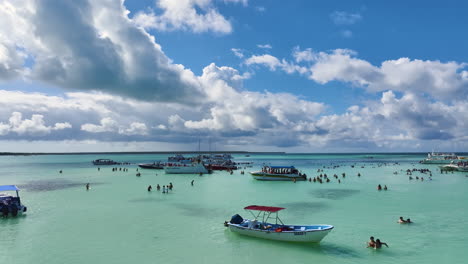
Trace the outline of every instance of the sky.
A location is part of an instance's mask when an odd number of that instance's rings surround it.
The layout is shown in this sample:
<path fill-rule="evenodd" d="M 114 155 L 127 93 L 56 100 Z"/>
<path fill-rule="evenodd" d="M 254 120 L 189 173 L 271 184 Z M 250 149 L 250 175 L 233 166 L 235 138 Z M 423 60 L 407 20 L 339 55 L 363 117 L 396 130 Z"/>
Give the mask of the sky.
<path fill-rule="evenodd" d="M 0 0 L 0 152 L 159 151 L 194 151 L 199 150 L 234 151 L 336 152 L 412 152 L 443 151 L 466 152 L 468 148 L 468 15 L 468 1 L 457 1 L 293 0 L 289 1 L 249 0 L 62 0 Z"/>

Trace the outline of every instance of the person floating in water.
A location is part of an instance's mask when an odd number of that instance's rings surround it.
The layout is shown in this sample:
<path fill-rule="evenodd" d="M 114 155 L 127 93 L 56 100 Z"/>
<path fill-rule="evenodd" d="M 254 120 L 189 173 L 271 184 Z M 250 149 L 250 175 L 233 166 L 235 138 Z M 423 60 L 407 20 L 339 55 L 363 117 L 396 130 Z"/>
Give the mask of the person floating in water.
<path fill-rule="evenodd" d="M 87 192 L 90 188 L 90 183 L 87 183 L 86 186 L 86 187 Z"/>
<path fill-rule="evenodd" d="M 380 241 L 380 239 L 376 239 L 374 249 L 379 249 L 383 246 L 381 245 L 385 245 L 388 249 L 388 247 L 387 243 L 383 242 Z"/>
<path fill-rule="evenodd" d="M 152 186 L 150 184 L 147 189 L 149 193 L 150 192 L 152 191 Z"/>
<path fill-rule="evenodd" d="M 373 236 L 372 237 L 371 235 L 370 240 L 367 244 L 368 249 L 369 247 L 374 248 L 376 243 Z"/>

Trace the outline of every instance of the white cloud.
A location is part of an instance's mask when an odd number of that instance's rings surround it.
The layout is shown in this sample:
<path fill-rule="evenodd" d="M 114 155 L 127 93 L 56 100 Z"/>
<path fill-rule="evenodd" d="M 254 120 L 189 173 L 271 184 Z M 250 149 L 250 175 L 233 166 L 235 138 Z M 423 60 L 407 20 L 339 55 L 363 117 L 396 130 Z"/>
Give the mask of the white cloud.
<path fill-rule="evenodd" d="M 247 66 L 256 64 L 266 66 L 272 71 L 280 69 L 289 74 L 297 72 L 309 77 L 313 81 L 324 84 L 334 81 L 346 82 L 365 89 L 370 92 L 379 92 L 389 90 L 404 92 L 410 91 L 418 93 L 428 94 L 437 99 L 464 100 L 468 97 L 468 78 L 467 63 L 414 60 L 407 58 L 402 58 L 395 60 L 389 60 L 382 62 L 380 66 L 376 66 L 365 60 L 357 58 L 357 52 L 346 49 L 336 49 L 329 52 L 315 52 L 311 49 L 300 50 L 300 48 L 294 47 L 292 55 L 296 63 L 289 62 L 284 59 L 280 60 L 272 55 L 254 55 L 244 61 Z"/>
<path fill-rule="evenodd" d="M 272 49 L 272 46 L 269 44 L 265 44 L 261 45 L 263 44 L 258 44 L 257 47 L 263 49 Z"/>
<path fill-rule="evenodd" d="M 241 49 L 233 48 L 231 50 L 235 56 L 239 58 L 243 58 L 244 56 L 244 55 Z"/>
<path fill-rule="evenodd" d="M 165 0 L 159 0 L 155 3 L 158 9 L 162 10 L 162 14 L 158 15 L 153 11 L 145 12 L 138 12 L 133 19 L 134 23 L 146 29 L 156 29 L 161 31 L 184 30 L 190 30 L 196 33 L 208 32 L 209 31 L 225 34 L 232 32 L 232 25 L 225 17 L 218 12 L 214 5 L 212 0 L 185 0 L 181 1 Z M 225 3 L 240 3 L 246 6 L 248 2 L 247 0 L 224 0 Z"/>
<path fill-rule="evenodd" d="M 354 24 L 362 19 L 362 18 L 361 14 L 357 13 L 350 13 L 343 11 L 334 11 L 334 12 L 330 14 L 330 19 L 337 25 L 350 25 Z"/>
<path fill-rule="evenodd" d="M 67 122 L 61 123 L 57 123 L 53 126 L 45 126 L 44 115 L 33 114 L 30 119 L 23 119 L 22 113 L 18 112 L 13 112 L 7 123 L 0 122 L 0 135 L 6 135 L 12 132 L 16 133 L 20 135 L 37 136 L 42 136 L 50 133 L 55 130 L 61 130 L 73 127 Z"/>
<path fill-rule="evenodd" d="M 57 2 L 52 0 L 23 0 L 13 1 L 7 0 L 0 3 L 0 36 L 8 36 L 0 38 L 0 78 L 5 80 L 15 77 L 23 77 L 35 81 L 41 81 L 65 88 L 72 88 L 82 90 L 101 90 L 144 100 L 198 103 L 204 96 L 203 90 L 193 73 L 181 65 L 173 64 L 154 40 L 155 38 L 136 26 L 127 16 L 128 12 L 121 1 L 94 1 L 82 0 Z M 30 66 L 23 66 L 26 55 L 31 58 Z"/>
<path fill-rule="evenodd" d="M 118 126 L 117 122 L 107 117 L 108 118 L 104 118 L 100 121 L 100 125 L 90 124 L 89 123 L 81 125 L 81 130 L 88 132 L 95 133 L 109 132 L 113 132 L 118 131 Z"/>
<path fill-rule="evenodd" d="M 119 129 L 119 134 L 130 135 L 146 135 L 148 134 L 148 130 L 147 126 L 143 123 L 138 122 L 134 122 L 132 123 L 131 123 L 129 128 L 123 128 Z"/>

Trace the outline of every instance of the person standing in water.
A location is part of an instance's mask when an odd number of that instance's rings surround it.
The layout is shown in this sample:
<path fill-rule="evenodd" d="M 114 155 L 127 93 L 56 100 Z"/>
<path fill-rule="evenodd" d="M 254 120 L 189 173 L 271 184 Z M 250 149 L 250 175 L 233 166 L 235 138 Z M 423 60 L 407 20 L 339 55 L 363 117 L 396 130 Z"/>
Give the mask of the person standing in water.
<path fill-rule="evenodd" d="M 194 180 L 191 181 L 191 186 L 194 186 Z"/>
<path fill-rule="evenodd" d="M 150 184 L 147 189 L 149 193 L 150 192 L 152 191 L 152 186 Z"/>
<path fill-rule="evenodd" d="M 86 187 L 87 192 L 90 188 L 90 183 L 87 183 L 86 186 Z"/>
<path fill-rule="evenodd" d="M 376 243 L 373 236 L 372 237 L 371 235 L 370 240 L 367 244 L 368 249 L 370 247 L 374 248 Z"/>
<path fill-rule="evenodd" d="M 381 245 L 385 245 L 388 249 L 388 247 L 387 243 L 379 241 L 381 240 L 379 239 L 378 238 L 375 242 L 374 250 L 375 249 L 379 249 L 383 246 Z"/>

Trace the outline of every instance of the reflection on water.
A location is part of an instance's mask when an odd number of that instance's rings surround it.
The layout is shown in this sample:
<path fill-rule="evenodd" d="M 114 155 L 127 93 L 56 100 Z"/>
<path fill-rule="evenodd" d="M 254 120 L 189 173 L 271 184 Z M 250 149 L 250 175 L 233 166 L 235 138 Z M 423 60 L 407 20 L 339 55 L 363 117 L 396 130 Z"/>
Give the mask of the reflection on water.
<path fill-rule="evenodd" d="M 347 189 L 317 189 L 319 190 L 314 190 L 310 192 L 314 197 L 319 198 L 335 200 L 343 199 L 356 194 L 360 192 L 359 190 Z"/>
<path fill-rule="evenodd" d="M 24 189 L 31 192 L 43 192 L 59 190 L 71 188 L 78 187 L 78 186 L 83 187 L 85 186 L 86 182 L 81 182 L 64 179 L 49 179 L 45 180 L 37 180 L 27 181 L 26 183 L 19 185 L 19 189 Z M 99 182 L 90 182 L 91 186 L 103 184 Z"/>

